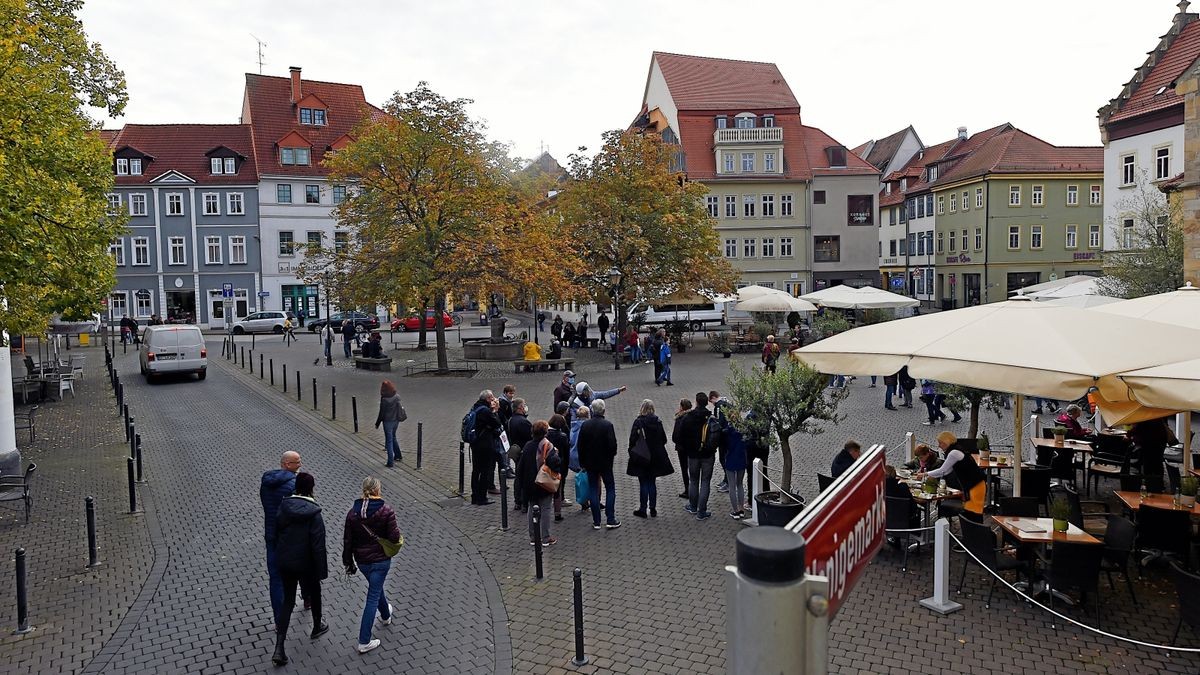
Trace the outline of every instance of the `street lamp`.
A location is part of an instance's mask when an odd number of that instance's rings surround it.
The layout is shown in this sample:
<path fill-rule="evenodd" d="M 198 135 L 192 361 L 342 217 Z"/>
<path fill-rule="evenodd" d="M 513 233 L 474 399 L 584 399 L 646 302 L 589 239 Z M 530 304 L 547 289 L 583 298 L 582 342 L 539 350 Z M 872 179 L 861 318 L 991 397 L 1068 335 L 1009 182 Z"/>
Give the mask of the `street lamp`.
<path fill-rule="evenodd" d="M 618 303 L 618 299 L 620 295 L 620 285 L 622 277 L 621 271 L 614 267 L 609 270 L 608 274 L 610 285 L 610 291 L 612 299 L 612 307 L 616 317 L 617 345 L 613 345 L 612 349 L 614 364 L 614 370 L 620 370 L 620 350 L 617 349 L 623 334 L 623 330 L 624 316 Z M 602 335 L 600 340 L 607 340 L 607 336 Z"/>

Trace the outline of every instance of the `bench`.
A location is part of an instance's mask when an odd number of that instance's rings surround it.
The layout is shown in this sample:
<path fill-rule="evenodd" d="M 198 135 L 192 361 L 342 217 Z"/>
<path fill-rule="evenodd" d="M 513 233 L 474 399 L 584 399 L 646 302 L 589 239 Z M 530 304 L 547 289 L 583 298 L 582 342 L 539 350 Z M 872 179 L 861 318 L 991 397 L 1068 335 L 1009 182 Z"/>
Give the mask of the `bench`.
<path fill-rule="evenodd" d="M 561 358 L 557 359 L 525 360 L 513 360 L 514 372 L 519 373 L 523 368 L 527 371 L 537 371 L 556 370 L 560 364 L 566 369 L 572 368 L 575 362 L 575 358 Z"/>
<path fill-rule="evenodd" d="M 372 358 L 357 356 L 355 358 L 355 368 L 359 369 L 375 371 L 391 371 L 391 363 L 392 359 L 390 357 Z"/>

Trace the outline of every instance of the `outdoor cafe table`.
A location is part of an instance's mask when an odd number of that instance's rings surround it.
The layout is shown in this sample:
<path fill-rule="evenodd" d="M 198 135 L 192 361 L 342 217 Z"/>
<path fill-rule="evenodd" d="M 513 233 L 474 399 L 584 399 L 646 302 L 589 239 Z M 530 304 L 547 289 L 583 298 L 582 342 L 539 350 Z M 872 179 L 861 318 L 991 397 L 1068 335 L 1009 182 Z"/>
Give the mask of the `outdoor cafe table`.
<path fill-rule="evenodd" d="M 962 499 L 962 491 L 955 489 L 940 490 L 936 493 L 931 494 L 922 491 L 922 481 L 903 479 L 904 484 L 909 488 L 915 501 L 923 508 L 924 514 L 924 523 L 930 524 L 930 510 L 932 505 L 948 499 Z"/>
<path fill-rule="evenodd" d="M 1052 544 L 1058 542 L 1093 544 L 1102 544 L 1100 540 L 1072 524 L 1068 524 L 1068 530 L 1064 532 L 1054 532 L 1053 527 L 1053 521 L 1049 518 L 1037 518 L 1010 516 L 993 516 L 993 520 L 1008 534 L 1018 541 L 1025 544 Z"/>
<path fill-rule="evenodd" d="M 1145 500 L 1141 499 L 1140 491 L 1117 491 L 1116 494 L 1125 507 L 1134 512 L 1141 506 L 1146 506 L 1170 510 L 1175 510 L 1173 495 L 1154 493 L 1148 494 Z M 1200 515 L 1200 502 L 1190 510 L 1193 516 Z"/>
<path fill-rule="evenodd" d="M 976 464 L 984 471 L 986 478 L 986 487 L 985 504 L 994 504 L 992 473 L 993 469 L 998 473 L 1000 469 L 1011 469 L 1013 465 L 1013 456 L 1004 455 L 1005 460 L 1003 464 L 997 461 L 997 456 L 993 453 L 989 459 L 984 459 L 976 454 L 975 458 Z"/>
<path fill-rule="evenodd" d="M 1091 453 L 1095 450 L 1091 443 L 1084 441 L 1070 439 L 1066 439 L 1061 446 L 1055 444 L 1054 439 L 1035 438 L 1031 438 L 1033 445 L 1038 448 L 1045 448 L 1071 450 L 1082 453 Z"/>

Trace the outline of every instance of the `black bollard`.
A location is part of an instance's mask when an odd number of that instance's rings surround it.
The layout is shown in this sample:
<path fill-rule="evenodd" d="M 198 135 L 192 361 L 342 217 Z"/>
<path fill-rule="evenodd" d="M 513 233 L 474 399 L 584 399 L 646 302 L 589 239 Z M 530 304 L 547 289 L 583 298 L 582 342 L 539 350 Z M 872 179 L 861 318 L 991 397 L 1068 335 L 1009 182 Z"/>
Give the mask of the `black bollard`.
<path fill-rule="evenodd" d="M 94 500 L 92 496 L 85 497 L 85 506 L 89 562 L 87 567 L 91 568 L 99 565 L 97 545 L 95 513 Z"/>
<path fill-rule="evenodd" d="M 536 504 L 532 506 L 532 516 L 535 556 L 535 574 L 538 581 L 544 579 L 543 560 L 543 545 L 542 538 L 540 534 L 540 507 Z"/>
<path fill-rule="evenodd" d="M 460 440 L 458 454 L 459 454 L 458 477 L 458 493 L 460 497 L 465 498 L 464 486 L 465 470 L 465 460 L 464 443 Z"/>
<path fill-rule="evenodd" d="M 273 358 L 269 360 L 270 378 L 270 386 L 275 387 L 275 378 L 274 371 Z"/>
<path fill-rule="evenodd" d="M 312 380 L 312 397 L 313 411 L 317 410 L 318 405 L 317 392 L 317 381 L 315 377 Z"/>
<path fill-rule="evenodd" d="M 259 367 L 260 381 L 264 378 L 264 374 L 263 363 L 264 359 L 263 354 L 259 353 Z"/>
<path fill-rule="evenodd" d="M 252 333 L 252 348 L 253 350 L 256 346 L 256 333 Z"/>
<path fill-rule="evenodd" d="M 122 351 L 123 355 L 127 353 L 127 342 L 123 341 L 122 344 Z"/>
<path fill-rule="evenodd" d="M 129 514 L 135 514 L 138 512 L 137 505 L 134 459 L 131 457 L 127 459 L 127 476 L 128 482 Z"/>
<path fill-rule="evenodd" d="M 240 364 L 242 368 L 245 368 L 245 348 L 243 344 L 240 349 L 240 354 L 241 364 Z"/>
<path fill-rule="evenodd" d="M 357 401 L 355 396 L 352 396 L 352 413 L 354 433 L 358 433 L 359 429 L 358 415 L 357 408 Z"/>
<path fill-rule="evenodd" d="M 418 422 L 417 427 L 417 438 L 416 461 L 416 467 L 418 470 L 422 468 L 423 448 L 423 422 Z"/>
<path fill-rule="evenodd" d="M 282 369 L 283 389 L 284 393 L 287 393 L 288 387 L 287 366 L 285 362 L 281 364 Z"/>
<path fill-rule="evenodd" d="M 336 421 L 337 417 L 336 402 L 336 386 L 331 384 L 331 419 Z"/>
<path fill-rule="evenodd" d="M 135 438 L 134 447 L 135 451 L 134 455 L 136 470 L 136 480 L 140 483 L 144 482 L 143 472 L 142 449 L 142 444 L 140 434 L 135 434 Z"/>
<path fill-rule="evenodd" d="M 507 481 L 505 467 L 498 464 L 498 471 L 500 484 L 501 502 L 501 529 L 506 532 L 509 528 L 508 521 L 508 504 Z"/>
<path fill-rule="evenodd" d="M 18 627 L 14 634 L 20 635 L 29 633 L 33 630 L 28 621 L 26 566 L 26 554 L 24 548 L 17 548 L 15 553 L 17 597 Z"/>
<path fill-rule="evenodd" d="M 574 617 L 575 639 L 575 655 L 570 662 L 573 666 L 580 667 L 588 663 L 588 659 L 584 653 L 583 605 L 581 574 L 581 569 L 577 567 L 573 570 Z"/>
<path fill-rule="evenodd" d="M 254 372 L 253 367 L 254 369 L 254 359 L 253 357 L 254 355 L 252 350 L 250 353 L 250 363 L 249 367 L 251 376 Z"/>
<path fill-rule="evenodd" d="M 118 405 L 124 404 L 123 391 L 123 386 L 118 377 L 117 382 L 117 397 Z"/>
<path fill-rule="evenodd" d="M 136 438 L 136 427 L 133 416 L 130 419 L 129 442 L 130 450 L 129 457 L 133 458 L 135 454 Z"/>
<path fill-rule="evenodd" d="M 296 394 L 298 402 L 302 400 L 302 395 L 301 374 L 299 370 L 296 370 Z"/>
<path fill-rule="evenodd" d="M 130 437 L 130 417 L 128 411 L 128 404 L 123 404 L 119 407 L 121 408 L 124 420 L 124 425 L 125 437 L 127 443 Z"/>

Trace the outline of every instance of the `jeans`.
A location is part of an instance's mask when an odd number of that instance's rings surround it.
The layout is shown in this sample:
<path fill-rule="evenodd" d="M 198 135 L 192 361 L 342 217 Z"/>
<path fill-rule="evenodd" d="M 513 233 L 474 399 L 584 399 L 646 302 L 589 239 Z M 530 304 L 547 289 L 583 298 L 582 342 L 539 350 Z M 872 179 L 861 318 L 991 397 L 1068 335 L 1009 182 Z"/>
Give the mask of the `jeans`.
<path fill-rule="evenodd" d="M 327 339 L 324 345 L 324 356 L 328 359 L 331 355 L 331 347 L 332 341 Z"/>
<path fill-rule="evenodd" d="M 635 345 L 629 347 L 630 355 L 630 359 L 632 363 L 638 363 L 642 358 L 642 354 L 639 346 Z"/>
<path fill-rule="evenodd" d="M 648 507 L 653 510 L 657 510 L 657 491 L 656 482 L 653 477 L 638 477 L 640 490 L 639 497 L 639 510 L 644 514 Z"/>
<path fill-rule="evenodd" d="M 841 388 L 845 386 L 845 375 L 830 375 L 830 382 L 829 386 L 836 388 Z"/>
<path fill-rule="evenodd" d="M 492 476 L 495 464 L 495 456 L 490 448 L 477 448 L 473 446 L 471 450 L 472 459 L 471 474 L 471 504 L 484 504 L 488 498 L 488 490 L 491 484 Z"/>
<path fill-rule="evenodd" d="M 940 412 L 939 407 L 936 402 L 936 396 L 932 395 L 924 395 L 927 409 L 928 421 L 932 424 L 937 422 Z"/>
<path fill-rule="evenodd" d="M 280 623 L 281 615 L 284 605 L 284 588 L 282 578 L 278 570 L 275 551 L 268 543 L 267 548 L 267 566 L 269 578 L 269 592 L 273 615 L 276 625 Z"/>
<path fill-rule="evenodd" d="M 689 480 L 688 459 L 686 454 L 682 449 L 677 449 L 677 454 L 678 456 L 683 489 L 683 493 L 687 494 L 689 490 Z"/>
<path fill-rule="evenodd" d="M 912 389 L 901 389 L 900 393 L 903 401 L 903 405 L 907 407 L 912 407 Z"/>
<path fill-rule="evenodd" d="M 894 407 L 893 401 L 893 397 L 895 393 L 896 389 L 896 385 L 885 385 L 885 407 L 890 408 Z"/>
<path fill-rule="evenodd" d="M 697 514 L 706 513 L 711 485 L 711 479 L 715 460 L 715 456 L 703 457 L 688 457 L 689 487 L 689 503 L 695 510 Z"/>
<path fill-rule="evenodd" d="M 534 486 L 535 494 L 528 495 L 528 524 L 530 541 L 534 541 L 539 535 L 539 529 L 535 529 L 533 506 L 539 507 L 540 513 L 539 517 L 540 537 L 543 541 L 550 537 L 551 508 L 554 494 L 547 492 L 538 486 Z"/>
<path fill-rule="evenodd" d="M 877 376 L 872 375 L 871 377 L 870 375 L 871 381 L 871 386 L 876 386 L 877 384 Z"/>
<path fill-rule="evenodd" d="M 369 585 L 366 601 L 360 624 L 358 640 L 360 644 L 367 644 L 372 639 L 372 627 L 376 612 L 385 620 L 390 618 L 389 604 L 384 593 L 384 584 L 392 561 L 388 559 L 380 562 L 359 564 L 359 569 L 367 580 Z"/>
<path fill-rule="evenodd" d="M 733 512 L 738 512 L 742 511 L 745 503 L 745 494 L 743 484 L 743 480 L 747 470 L 737 470 L 737 471 L 726 469 L 725 473 L 728 484 L 729 491 L 728 493 Z"/>
<path fill-rule="evenodd" d="M 320 581 L 314 577 L 300 577 L 288 574 L 282 574 L 282 587 L 284 598 L 283 611 L 276 621 L 277 633 L 286 636 L 296 601 L 296 589 L 298 584 L 305 595 L 305 600 L 309 603 L 312 615 L 312 624 L 314 630 L 321 625 L 322 611 L 320 588 Z"/>
<path fill-rule="evenodd" d="M 346 358 L 349 358 L 352 354 L 351 340 L 348 338 L 344 338 L 343 347 L 344 345 L 344 354 Z"/>
<path fill-rule="evenodd" d="M 385 451 L 387 455 L 387 466 L 392 466 L 395 459 L 401 459 L 401 450 L 396 433 L 399 425 L 399 421 L 383 421 L 384 439 Z"/>
<path fill-rule="evenodd" d="M 656 381 L 656 383 L 669 382 L 671 381 L 671 368 L 670 363 L 666 363 L 662 365 L 661 372 Z"/>
<path fill-rule="evenodd" d="M 593 520 L 593 524 L 598 526 L 601 522 L 600 507 L 600 497 L 601 481 L 603 481 L 605 496 L 604 510 L 607 524 L 616 524 L 615 511 L 615 481 L 612 467 L 599 472 L 589 470 L 588 475 L 590 493 L 589 497 Z"/>

